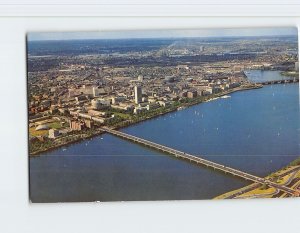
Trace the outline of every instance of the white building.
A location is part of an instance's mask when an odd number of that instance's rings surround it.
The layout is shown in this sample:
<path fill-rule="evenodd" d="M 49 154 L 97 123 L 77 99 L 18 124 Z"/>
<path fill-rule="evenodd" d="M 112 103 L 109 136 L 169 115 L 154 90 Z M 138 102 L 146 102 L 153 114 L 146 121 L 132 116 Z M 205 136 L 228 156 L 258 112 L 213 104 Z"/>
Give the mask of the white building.
<path fill-rule="evenodd" d="M 138 76 L 138 81 L 142 82 L 143 80 L 143 76 L 141 75 Z"/>
<path fill-rule="evenodd" d="M 59 136 L 59 130 L 54 129 L 50 129 L 49 132 L 49 138 L 55 138 Z"/>
<path fill-rule="evenodd" d="M 110 106 L 110 102 L 109 100 L 99 99 L 93 99 L 91 102 L 92 108 L 96 110 L 99 110 L 104 109 Z"/>
<path fill-rule="evenodd" d="M 142 88 L 139 86 L 135 86 L 134 89 L 135 103 L 138 104 L 141 102 L 142 102 Z"/>
<path fill-rule="evenodd" d="M 134 114 L 138 114 L 144 111 L 147 111 L 148 110 L 147 107 L 143 107 L 137 106 L 139 107 L 135 107 L 134 110 Z"/>
<path fill-rule="evenodd" d="M 93 89 L 93 96 L 95 97 L 99 96 L 99 89 L 97 87 L 93 87 L 92 91 Z"/>

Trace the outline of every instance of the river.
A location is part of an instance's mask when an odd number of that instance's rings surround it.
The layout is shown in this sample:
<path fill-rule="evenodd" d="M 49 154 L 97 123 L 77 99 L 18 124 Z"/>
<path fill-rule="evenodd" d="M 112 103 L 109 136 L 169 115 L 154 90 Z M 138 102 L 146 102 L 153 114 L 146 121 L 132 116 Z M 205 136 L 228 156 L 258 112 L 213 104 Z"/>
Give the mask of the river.
<path fill-rule="evenodd" d="M 246 70 L 245 73 L 250 81 L 256 83 L 272 81 L 278 81 L 282 80 L 293 79 L 293 77 L 291 77 L 285 76 L 281 74 L 281 71 L 262 70 Z"/>
<path fill-rule="evenodd" d="M 247 181 L 209 169 L 191 164 L 185 161 L 178 160 L 159 152 L 107 134 L 99 136 L 52 151 L 35 158 L 30 158 L 30 197 L 32 202 L 104 201 L 167 200 L 177 200 L 210 199 L 225 192 L 250 184 Z M 264 176 L 281 168 L 300 155 L 299 92 L 298 84 L 278 84 L 266 86 L 260 89 L 249 90 L 230 94 L 230 98 L 222 98 L 194 106 L 180 111 L 174 112 L 122 129 L 124 132 L 157 142 L 192 154 L 199 155 L 211 160 L 260 176 Z M 247 77 L 258 74 L 249 72 Z"/>

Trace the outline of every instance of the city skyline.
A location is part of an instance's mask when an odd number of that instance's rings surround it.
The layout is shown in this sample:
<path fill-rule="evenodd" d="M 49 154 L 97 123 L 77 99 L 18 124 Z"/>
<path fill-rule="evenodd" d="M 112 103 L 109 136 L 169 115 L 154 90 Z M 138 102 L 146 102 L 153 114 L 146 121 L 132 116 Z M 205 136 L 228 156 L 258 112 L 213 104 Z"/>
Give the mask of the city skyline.
<path fill-rule="evenodd" d="M 32 202 L 170 200 L 276 198 L 300 196 L 299 97 L 299 69 L 297 28 L 260 28 L 256 29 L 233 29 L 149 31 L 124 31 L 105 33 L 51 33 L 29 34 L 30 39 L 61 39 L 76 38 L 81 40 L 27 42 L 28 122 L 28 131 L 30 170 L 30 198 Z M 148 39 L 105 40 L 105 37 L 125 38 L 142 36 Z M 190 39 L 185 38 L 199 35 L 211 37 Z M 89 38 L 94 40 L 85 40 L 81 38 Z"/>

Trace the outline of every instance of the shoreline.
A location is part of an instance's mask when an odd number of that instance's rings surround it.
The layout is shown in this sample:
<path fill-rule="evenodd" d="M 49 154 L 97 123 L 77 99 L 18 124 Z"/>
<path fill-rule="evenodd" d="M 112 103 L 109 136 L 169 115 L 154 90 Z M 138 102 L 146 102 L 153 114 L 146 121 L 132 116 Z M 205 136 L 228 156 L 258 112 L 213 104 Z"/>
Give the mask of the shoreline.
<path fill-rule="evenodd" d="M 183 103 L 175 107 L 170 109 L 166 109 L 164 112 L 138 120 L 132 121 L 127 123 L 129 124 L 123 125 L 109 126 L 109 128 L 116 129 L 120 129 L 134 125 L 142 122 L 148 120 L 173 112 L 178 111 L 178 107 L 183 107 L 187 108 L 200 104 L 205 103 L 215 98 L 219 98 L 223 96 L 237 92 L 250 90 L 263 88 L 263 85 L 251 84 L 247 84 L 251 86 L 239 87 L 209 96 L 203 100 L 199 100 L 191 103 Z M 79 142 L 102 134 L 105 133 L 97 128 L 94 133 L 90 135 L 78 134 L 78 138 L 72 139 L 69 141 L 54 145 L 47 148 L 46 148 L 32 152 L 29 151 L 29 157 L 37 157 L 42 156 L 42 153 L 50 151 Z M 120 122 L 123 123 L 125 122 Z"/>
<path fill-rule="evenodd" d="M 103 134 L 104 132 L 100 131 L 102 132 L 97 132 L 91 135 L 85 136 L 79 135 L 77 136 L 81 136 L 80 137 L 71 141 L 55 145 L 55 146 L 43 149 L 33 152 L 32 151 L 29 155 L 29 157 L 38 157 L 42 156 L 42 153 L 51 151 L 57 149 L 61 148 L 62 147 L 67 146 L 71 144 L 74 144 L 81 141 L 97 136 Z"/>
<path fill-rule="evenodd" d="M 285 76 L 289 78 L 298 78 L 299 81 L 299 72 L 295 71 L 283 71 L 282 70 L 281 75 Z"/>
<path fill-rule="evenodd" d="M 200 104 L 205 103 L 213 99 L 222 97 L 223 96 L 237 92 L 250 90 L 263 88 L 263 85 L 258 85 L 260 86 L 246 87 L 241 89 L 241 88 L 236 89 L 216 94 L 212 97 L 210 97 L 207 99 L 206 100 L 193 103 L 186 103 L 179 106 L 173 109 L 169 109 L 162 113 L 155 115 L 151 117 L 147 117 L 146 119 L 142 119 L 131 123 L 129 125 L 121 126 L 110 127 L 108 128 L 116 129 L 120 129 L 128 127 L 145 121 L 159 117 L 167 114 L 170 113 L 177 111 L 179 107 L 183 107 L 187 108 Z"/>
<path fill-rule="evenodd" d="M 275 198 L 277 194 L 267 194 L 257 192 L 258 189 L 259 191 L 262 187 L 262 185 L 258 183 L 252 183 L 250 184 L 242 187 L 219 195 L 211 199 L 214 200 L 235 199 L 239 199 L 246 198 L 242 196 L 249 192 L 254 192 L 250 194 L 248 195 L 259 198 L 262 198 L 258 195 L 264 196 L 268 196 L 271 198 Z M 275 171 L 271 173 L 264 177 L 265 179 L 280 178 L 278 179 L 285 177 L 283 176 L 291 175 L 294 171 L 299 172 L 300 170 L 300 157 L 292 161 L 287 165 L 278 170 Z"/>

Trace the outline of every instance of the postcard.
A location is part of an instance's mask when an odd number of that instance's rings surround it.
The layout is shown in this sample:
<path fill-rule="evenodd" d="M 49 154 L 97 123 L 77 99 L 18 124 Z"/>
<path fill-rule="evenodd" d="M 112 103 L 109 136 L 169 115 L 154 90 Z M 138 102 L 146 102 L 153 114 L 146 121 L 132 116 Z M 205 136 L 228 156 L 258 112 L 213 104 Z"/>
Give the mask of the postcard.
<path fill-rule="evenodd" d="M 27 38 L 28 131 L 29 155 L 30 199 L 34 203 L 57 202 L 132 201 L 271 198 L 296 197 L 300 195 L 300 152 L 298 32 L 294 27 L 275 27 L 271 28 L 194 29 L 81 32 L 28 32 Z"/>

